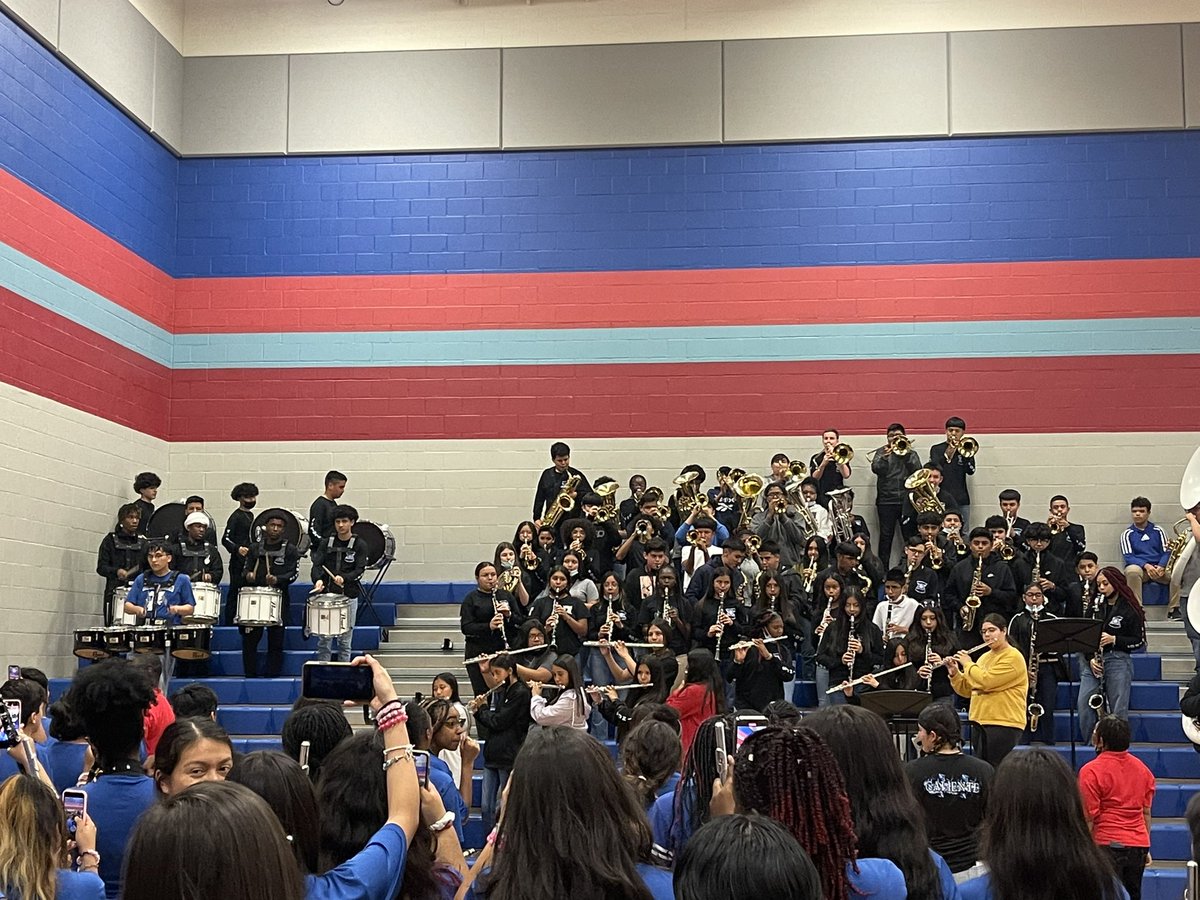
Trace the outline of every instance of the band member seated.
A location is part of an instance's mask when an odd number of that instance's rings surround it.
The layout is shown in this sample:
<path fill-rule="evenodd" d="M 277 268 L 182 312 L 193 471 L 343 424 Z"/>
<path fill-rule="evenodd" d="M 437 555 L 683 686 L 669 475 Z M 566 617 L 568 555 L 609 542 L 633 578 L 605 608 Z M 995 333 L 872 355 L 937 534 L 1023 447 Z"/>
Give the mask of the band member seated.
<path fill-rule="evenodd" d="M 840 433 L 835 429 L 827 429 L 821 434 L 822 450 L 811 457 L 810 462 L 811 477 L 817 482 L 817 502 L 824 507 L 828 506 L 827 496 L 829 491 L 842 488 L 846 479 L 851 478 L 851 468 L 848 463 L 840 464 L 833 459 L 833 449 L 840 441 Z"/>
<path fill-rule="evenodd" d="M 1038 649 L 1037 627 L 1039 623 L 1057 618 L 1047 607 L 1046 596 L 1038 584 L 1030 584 L 1024 591 L 1024 608 L 1013 617 L 1008 628 L 1009 641 L 1020 651 L 1030 672 L 1029 705 L 1040 705 L 1035 729 L 1031 713 L 1022 738 L 1023 743 L 1054 744 L 1054 712 L 1060 675 L 1067 674 L 1060 671 L 1061 664 L 1057 653 L 1049 654 Z M 1032 678 L 1034 667 L 1031 660 L 1031 644 L 1037 652 L 1036 683 Z"/>
<path fill-rule="evenodd" d="M 717 570 L 723 567 L 729 571 L 731 579 L 731 589 L 736 598 L 743 595 L 743 576 L 740 567 L 746 553 L 745 545 L 738 538 L 732 538 L 722 546 L 720 557 L 711 557 L 707 563 L 695 571 L 685 594 L 687 601 L 693 605 L 703 597 L 710 593 L 714 576 Z"/>
<path fill-rule="evenodd" d="M 919 607 L 917 601 L 905 593 L 905 572 L 897 568 L 889 571 L 884 580 L 885 601 L 878 604 L 873 617 L 873 622 L 882 634 L 885 641 L 905 637 L 913 625 L 913 621 Z"/>
<path fill-rule="evenodd" d="M 1011 543 L 1019 549 L 1024 540 L 1024 533 L 1031 521 L 1019 515 L 1021 501 L 1021 493 L 1014 489 L 1007 489 L 1000 492 L 998 496 L 1001 515 L 1004 519 Z"/>
<path fill-rule="evenodd" d="M 784 483 L 791 477 L 790 472 L 790 468 L 791 462 L 787 454 L 781 453 L 776 453 L 771 458 L 769 466 L 771 474 L 769 481 Z"/>
<path fill-rule="evenodd" d="M 357 616 L 357 601 L 361 592 L 361 580 L 366 568 L 365 547 L 360 546 L 352 530 L 359 517 L 355 507 L 343 504 L 337 506 L 334 512 L 334 533 L 310 548 L 314 594 L 327 593 L 344 595 L 348 601 L 348 616 L 346 630 L 336 638 L 339 644 L 338 655 L 340 661 L 349 662 L 352 638 Z M 317 655 L 319 660 L 328 661 L 331 657 L 333 637 L 318 637 Z"/>
<path fill-rule="evenodd" d="M 1017 592 L 1011 569 L 993 550 L 993 537 L 986 528 L 974 528 L 970 534 L 971 557 L 958 563 L 952 571 L 943 592 L 943 606 L 948 620 L 963 624 L 968 613 L 969 597 L 978 597 L 979 605 L 975 609 L 972 629 L 961 629 L 968 634 L 961 639 L 966 647 L 979 643 L 980 626 L 984 617 L 993 613 L 1001 617 L 1001 622 L 1006 625 L 1016 611 Z"/>
<path fill-rule="evenodd" d="M 931 446 L 928 461 L 938 463 L 941 467 L 945 482 L 945 494 L 954 501 L 954 505 L 960 512 L 962 517 L 961 524 L 964 529 L 970 527 L 970 518 L 969 514 L 971 501 L 967 478 L 974 475 L 976 470 L 976 457 L 963 457 L 959 449 L 966 427 L 965 421 L 959 417 L 950 417 L 945 424 L 946 440 Z"/>
<path fill-rule="evenodd" d="M 281 625 L 267 628 L 267 653 L 263 676 L 269 678 L 279 677 L 282 671 L 285 628 L 288 621 L 289 587 L 297 579 L 299 571 L 299 554 L 296 546 L 284 539 L 285 520 L 281 515 L 271 515 L 264 524 L 262 540 L 252 545 L 247 556 L 244 577 L 246 585 L 281 589 Z M 257 650 L 264 627 L 241 627 L 243 671 L 246 677 L 252 678 L 258 675 Z"/>
<path fill-rule="evenodd" d="M 142 512 L 138 504 L 134 502 L 122 505 L 118 511 L 118 523 L 114 530 L 106 535 L 99 546 L 96 571 L 105 579 L 103 606 L 105 627 L 113 625 L 116 618 L 123 610 L 114 610 L 112 606 L 114 592 L 117 587 L 127 587 L 144 569 L 148 541 L 139 531 Z"/>
<path fill-rule="evenodd" d="M 243 584 L 242 575 L 252 541 L 251 533 L 254 517 L 253 509 L 256 505 L 259 491 L 255 484 L 243 482 L 233 486 L 230 497 L 239 505 L 228 518 L 221 542 L 229 555 L 229 584 L 225 606 L 222 616 L 222 624 L 232 627 L 236 614 L 238 593 Z"/>
<path fill-rule="evenodd" d="M 498 589 L 498 573 L 494 564 L 488 561 L 477 563 L 474 573 L 477 586 L 465 596 L 460 605 L 460 629 L 465 638 L 464 658 L 469 659 L 481 655 L 500 652 L 515 646 L 520 624 L 513 595 Z M 488 690 L 488 686 L 479 666 L 473 664 L 466 667 L 475 695 L 481 695 Z"/>
<path fill-rule="evenodd" d="M 850 530 L 853 535 L 863 535 L 869 543 L 871 536 L 870 528 L 862 516 L 854 512 L 854 505 L 855 495 L 852 489 L 847 488 L 845 493 L 840 496 L 840 502 L 845 514 L 850 518 Z"/>
<path fill-rule="evenodd" d="M 801 482 L 799 490 L 804 503 L 802 508 L 797 509 L 797 518 L 806 534 L 812 534 L 815 525 L 815 532 L 828 540 L 832 534 L 832 524 L 827 510 L 817 502 L 819 492 L 818 483 L 815 478 L 808 477 Z"/>
<path fill-rule="evenodd" d="M 1059 494 L 1051 498 L 1047 523 L 1052 533 L 1050 551 L 1070 566 L 1074 566 L 1079 557 L 1086 549 L 1086 536 L 1084 526 L 1070 521 L 1070 508 L 1068 500 L 1064 495 Z"/>
<path fill-rule="evenodd" d="M 1169 558 L 1168 537 L 1163 529 L 1150 521 L 1151 503 L 1146 497 L 1136 497 L 1131 503 L 1131 525 L 1122 533 L 1121 548 L 1125 564 L 1124 575 L 1134 596 L 1142 604 L 1144 584 L 1169 585 L 1165 565 Z M 1175 619 L 1180 617 L 1178 584 L 1169 586 L 1168 618 Z M 1153 588 L 1152 596 L 1161 603 L 1161 588 Z"/>
<path fill-rule="evenodd" d="M 188 576 L 172 570 L 171 545 L 167 542 L 156 541 L 150 544 L 146 556 L 150 572 L 143 572 L 134 579 L 125 603 L 124 611 L 150 623 L 171 626 L 182 625 L 184 616 L 190 616 L 194 611 L 194 599 L 190 580 Z M 169 684 L 173 666 L 174 658 L 167 654 L 164 663 L 164 679 Z"/>
<path fill-rule="evenodd" d="M 1016 561 L 1020 556 L 1020 548 L 1011 535 L 1009 528 L 1011 521 L 1007 523 L 1003 517 L 998 515 L 993 515 L 986 518 L 984 525 L 992 536 L 995 552 L 1006 560 L 1014 575 L 1014 583 L 1017 583 L 1017 577 L 1020 572 L 1020 568 Z"/>
<path fill-rule="evenodd" d="M 676 533 L 676 540 L 681 549 L 681 565 L 685 590 L 690 583 L 691 578 L 696 569 L 708 562 L 711 556 L 720 554 L 719 544 L 714 546 L 715 537 L 720 536 L 720 543 L 729 539 L 728 532 L 722 533 L 723 526 L 708 516 L 698 515 L 694 508 Z"/>
<path fill-rule="evenodd" d="M 1097 720 L 1097 708 L 1127 720 L 1133 671 L 1131 652 L 1144 648 L 1146 641 L 1144 610 L 1120 571 L 1115 567 L 1104 567 L 1097 576 L 1096 584 L 1105 601 L 1095 617 L 1104 623 L 1097 652 L 1088 660 L 1080 660 L 1079 719 L 1082 738 L 1086 741 L 1090 739 Z"/>
<path fill-rule="evenodd" d="M 765 542 L 771 542 L 778 545 L 783 567 L 791 567 L 802 558 L 808 520 L 798 515 L 795 507 L 789 507 L 785 489 L 781 483 L 774 482 L 765 487 L 766 506 L 752 517 L 750 528 Z"/>
<path fill-rule="evenodd" d="M 571 449 L 565 442 L 554 442 L 550 448 L 552 466 L 544 470 L 539 477 L 533 504 L 533 519 L 540 524 L 542 518 L 556 498 L 566 487 L 569 479 L 576 479 L 570 492 L 574 500 L 588 493 L 593 493 L 592 485 L 581 471 L 569 465 Z"/>
<path fill-rule="evenodd" d="M 188 576 L 193 583 L 219 584 L 223 576 L 224 568 L 216 540 L 207 516 L 203 511 L 187 513 L 184 523 L 184 533 L 182 543 L 178 546 L 179 554 L 175 559 L 177 569 Z"/>
<path fill-rule="evenodd" d="M 347 476 L 340 471 L 330 470 L 326 475 L 324 481 L 324 493 L 311 504 L 309 515 L 310 546 L 315 546 L 333 533 L 334 527 L 334 515 L 347 484 Z"/>
<path fill-rule="evenodd" d="M 828 568 L 817 574 L 815 584 L 822 585 L 826 578 L 833 574 L 837 574 L 846 584 L 851 585 L 858 589 L 864 600 L 869 600 L 866 595 L 868 589 L 875 590 L 877 586 L 868 584 L 868 580 L 859 566 L 861 552 L 855 544 L 848 542 L 844 542 L 836 545 L 833 551 L 834 559 Z"/>
<path fill-rule="evenodd" d="M 900 522 L 901 532 L 906 540 L 917 532 L 918 526 L 917 518 L 919 513 L 928 509 L 941 514 L 944 518 L 945 512 L 950 510 L 959 511 L 956 501 L 943 486 L 943 471 L 940 463 L 930 462 L 923 467 L 929 472 L 928 483 L 933 492 L 933 497 L 927 500 L 922 499 L 922 510 L 916 508 L 914 491 L 907 493 L 903 501 Z"/>
<path fill-rule="evenodd" d="M 901 516 L 903 503 L 907 493 L 903 482 L 921 466 L 918 455 L 914 450 L 900 456 L 893 452 L 892 445 L 896 439 L 906 437 L 904 426 L 899 423 L 893 423 L 888 426 L 885 445 L 875 450 L 871 463 L 871 471 L 876 477 L 876 498 L 875 502 L 880 530 L 877 553 L 886 565 L 890 563 L 895 532 Z"/>
<path fill-rule="evenodd" d="M 908 540 L 905 549 L 905 561 L 903 576 L 907 581 L 906 594 L 923 607 L 935 606 L 940 608 L 941 604 L 943 578 L 948 579 L 952 566 L 943 562 L 943 573 L 931 567 L 928 562 L 929 546 L 919 535 Z"/>
<path fill-rule="evenodd" d="M 1046 608 L 1057 615 L 1063 615 L 1070 597 L 1068 586 L 1072 576 L 1066 563 L 1050 552 L 1051 536 L 1049 526 L 1041 522 L 1034 522 L 1027 527 L 1024 533 L 1026 550 L 1014 559 L 1014 576 L 1017 584 L 1037 584 L 1045 594 Z"/>
<path fill-rule="evenodd" d="M 138 507 L 141 514 L 140 522 L 143 530 L 148 527 L 155 509 L 154 502 L 161 484 L 161 479 L 154 472 L 144 472 L 137 475 L 133 483 L 133 488 L 140 498 L 134 502 Z"/>
<path fill-rule="evenodd" d="M 618 507 L 618 513 L 619 527 L 623 537 L 628 535 L 632 521 L 640 510 L 640 504 L 641 498 L 647 488 L 647 481 L 645 475 L 635 474 L 630 477 L 628 484 L 632 496 L 622 501 Z"/>
<path fill-rule="evenodd" d="M 645 544 L 644 564 L 631 570 L 625 581 L 623 594 L 631 618 L 637 622 L 642 608 L 649 599 L 657 595 L 656 581 L 659 574 L 668 563 L 668 548 L 666 543 L 656 538 L 652 538 Z"/>

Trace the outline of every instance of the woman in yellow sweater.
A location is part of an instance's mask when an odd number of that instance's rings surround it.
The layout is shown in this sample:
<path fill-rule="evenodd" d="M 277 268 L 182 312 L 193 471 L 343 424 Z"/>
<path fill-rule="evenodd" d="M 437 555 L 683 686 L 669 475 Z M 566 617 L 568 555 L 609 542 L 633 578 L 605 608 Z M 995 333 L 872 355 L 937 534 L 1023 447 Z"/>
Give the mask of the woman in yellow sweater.
<path fill-rule="evenodd" d="M 980 725 L 984 734 L 983 758 L 995 767 L 1015 747 L 1022 735 L 1026 720 L 1026 704 L 1028 688 L 1028 671 L 1023 655 L 1007 641 L 1007 624 L 1001 615 L 993 613 L 984 617 L 981 628 L 981 636 L 990 649 L 976 662 L 964 650 L 946 659 L 952 686 L 958 695 L 970 698 L 969 718 Z"/>

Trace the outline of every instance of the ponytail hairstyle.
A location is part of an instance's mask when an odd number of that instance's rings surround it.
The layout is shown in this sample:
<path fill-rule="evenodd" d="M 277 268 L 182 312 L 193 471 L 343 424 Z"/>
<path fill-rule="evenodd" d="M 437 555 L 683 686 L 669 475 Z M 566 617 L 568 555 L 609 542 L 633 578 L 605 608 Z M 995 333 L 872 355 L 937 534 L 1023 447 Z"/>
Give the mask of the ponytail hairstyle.
<path fill-rule="evenodd" d="M 576 711 L 581 716 L 585 714 L 585 702 L 582 677 L 575 657 L 568 654 L 561 654 L 554 661 L 552 665 L 566 671 L 568 678 L 566 690 L 574 691 Z"/>
<path fill-rule="evenodd" d="M 679 733 L 665 722 L 652 719 L 637 725 L 625 738 L 620 755 L 623 778 L 645 810 L 655 802 L 659 791 L 681 764 L 682 748 Z"/>

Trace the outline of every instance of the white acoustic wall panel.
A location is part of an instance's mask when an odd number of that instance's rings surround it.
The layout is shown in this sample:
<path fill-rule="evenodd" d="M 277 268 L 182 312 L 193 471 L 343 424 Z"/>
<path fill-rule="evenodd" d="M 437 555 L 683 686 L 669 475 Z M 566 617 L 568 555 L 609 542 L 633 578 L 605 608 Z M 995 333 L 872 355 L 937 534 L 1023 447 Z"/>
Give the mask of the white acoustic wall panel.
<path fill-rule="evenodd" d="M 150 126 L 153 118 L 154 90 L 155 42 L 159 35 L 150 23 L 125 0 L 61 0 L 59 50 L 120 105 L 144 125 Z"/>
<path fill-rule="evenodd" d="M 299 55 L 290 58 L 288 151 L 292 153 L 398 151 L 453 149 L 496 149 L 500 142 L 500 51 L 495 49 Z"/>
<path fill-rule="evenodd" d="M 59 16 L 59 0 L 0 0 L 0 9 L 5 10 L 52 46 L 56 46 L 58 42 Z"/>
<path fill-rule="evenodd" d="M 721 140 L 721 45 L 716 42 L 509 49 L 503 52 L 503 143 L 506 148 L 679 144 L 715 142 Z"/>
<path fill-rule="evenodd" d="M 936 33 L 725 42 L 725 77 L 724 81 L 725 139 L 729 141 L 792 140 L 941 135 L 948 131 L 946 34 Z"/>
<path fill-rule="evenodd" d="M 1193 23 L 1182 25 L 1184 64 L 1185 121 L 1188 128 L 1200 127 L 1200 24 Z"/>
<path fill-rule="evenodd" d="M 177 152 L 182 145 L 183 131 L 183 58 L 173 46 L 160 34 L 155 35 L 154 94 L 152 125 L 152 132 Z"/>
<path fill-rule="evenodd" d="M 952 33 L 950 39 L 951 131 L 957 134 L 1180 128 L 1184 122 L 1180 25 L 1133 26 Z"/>
<path fill-rule="evenodd" d="M 288 58 L 284 56 L 259 57 L 184 58 L 183 153 L 189 155 L 279 154 L 286 152 L 288 79 Z"/>

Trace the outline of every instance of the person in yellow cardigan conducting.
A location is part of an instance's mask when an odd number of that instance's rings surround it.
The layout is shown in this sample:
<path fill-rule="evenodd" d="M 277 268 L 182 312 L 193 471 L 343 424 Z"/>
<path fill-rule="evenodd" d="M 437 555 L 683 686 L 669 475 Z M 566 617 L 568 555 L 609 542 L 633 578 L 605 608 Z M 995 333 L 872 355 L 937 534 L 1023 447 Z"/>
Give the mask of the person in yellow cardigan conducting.
<path fill-rule="evenodd" d="M 993 766 L 998 766 L 1000 762 L 1019 742 L 1025 726 L 1027 709 L 1028 673 L 1024 656 L 1007 641 L 1007 624 L 1001 615 L 993 613 L 984 617 L 980 635 L 989 648 L 978 661 L 973 661 L 965 650 L 946 660 L 952 686 L 958 695 L 970 698 L 969 719 L 981 726 L 985 737 L 982 758 Z"/>

